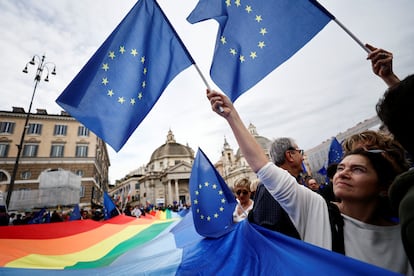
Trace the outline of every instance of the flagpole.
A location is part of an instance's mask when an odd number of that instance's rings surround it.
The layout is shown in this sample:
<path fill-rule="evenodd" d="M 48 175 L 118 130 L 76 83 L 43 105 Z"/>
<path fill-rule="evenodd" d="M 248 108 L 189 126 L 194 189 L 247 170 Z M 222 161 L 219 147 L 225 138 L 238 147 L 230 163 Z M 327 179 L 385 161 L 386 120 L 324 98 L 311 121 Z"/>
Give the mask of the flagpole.
<path fill-rule="evenodd" d="M 352 39 L 356 42 L 369 54 L 371 52 L 364 44 L 361 40 L 360 40 L 348 29 L 336 18 L 332 19 L 349 35 L 350 35 Z"/>

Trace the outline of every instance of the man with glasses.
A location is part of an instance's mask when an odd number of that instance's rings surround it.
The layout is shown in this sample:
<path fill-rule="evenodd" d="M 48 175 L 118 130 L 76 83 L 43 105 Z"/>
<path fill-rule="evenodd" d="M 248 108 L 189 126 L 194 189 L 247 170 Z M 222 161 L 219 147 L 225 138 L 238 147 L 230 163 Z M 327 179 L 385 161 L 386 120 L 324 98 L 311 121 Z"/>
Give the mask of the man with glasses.
<path fill-rule="evenodd" d="M 271 230 L 279 232 L 298 239 L 301 238 L 298 232 L 287 214 L 279 204 L 268 191 L 263 184 L 260 183 L 257 188 L 254 198 L 255 203 L 252 210 L 249 214 L 248 218 L 250 222 L 260 225 Z M 294 139 L 287 137 L 281 137 L 274 140 L 270 147 L 270 155 L 273 163 L 289 172 L 293 176 L 297 179 L 302 171 L 302 164 L 304 151 L 300 149 Z"/>

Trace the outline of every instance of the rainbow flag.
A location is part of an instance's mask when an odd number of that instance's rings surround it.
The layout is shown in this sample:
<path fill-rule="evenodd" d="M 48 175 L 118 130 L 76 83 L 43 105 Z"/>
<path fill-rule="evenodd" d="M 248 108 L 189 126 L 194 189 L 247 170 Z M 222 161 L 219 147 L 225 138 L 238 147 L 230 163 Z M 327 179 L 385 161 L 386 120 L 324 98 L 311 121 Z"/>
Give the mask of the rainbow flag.
<path fill-rule="evenodd" d="M 236 224 L 233 230 L 218 238 L 205 238 L 198 234 L 195 228 L 191 210 L 181 216 L 174 213 L 158 211 L 153 215 L 147 215 L 139 219 L 120 215 L 105 221 L 82 220 L 56 223 L 14 226 L 5 226 L 0 228 L 0 275 L 74 275 L 78 276 L 103 275 L 312 275 L 396 275 L 395 273 L 379 268 L 280 234 L 250 223 L 246 220 Z"/>

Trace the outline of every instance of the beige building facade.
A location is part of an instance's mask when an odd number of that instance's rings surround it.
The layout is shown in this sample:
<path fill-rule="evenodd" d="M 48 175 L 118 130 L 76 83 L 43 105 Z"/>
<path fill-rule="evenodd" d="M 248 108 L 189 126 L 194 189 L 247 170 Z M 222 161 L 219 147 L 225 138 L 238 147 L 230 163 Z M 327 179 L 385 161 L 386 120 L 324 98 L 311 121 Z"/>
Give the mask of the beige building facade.
<path fill-rule="evenodd" d="M 81 207 L 85 208 L 97 206 L 102 206 L 103 191 L 108 188 L 108 171 L 110 163 L 106 145 L 102 140 L 63 110 L 59 115 L 49 114 L 43 109 L 38 109 L 36 113 L 30 114 L 14 184 L 9 209 L 13 210 L 13 205 L 22 206 L 12 201 L 24 201 L 23 194 L 29 195 L 31 191 L 39 190 L 41 175 L 49 172 L 66 171 L 80 177 L 80 197 L 79 202 Z M 23 108 L 13 107 L 13 111 L 0 111 L 0 193 L 5 201 L 15 164 L 17 154 L 27 115 Z M 18 195 L 19 197 L 13 196 L 14 191 Z"/>

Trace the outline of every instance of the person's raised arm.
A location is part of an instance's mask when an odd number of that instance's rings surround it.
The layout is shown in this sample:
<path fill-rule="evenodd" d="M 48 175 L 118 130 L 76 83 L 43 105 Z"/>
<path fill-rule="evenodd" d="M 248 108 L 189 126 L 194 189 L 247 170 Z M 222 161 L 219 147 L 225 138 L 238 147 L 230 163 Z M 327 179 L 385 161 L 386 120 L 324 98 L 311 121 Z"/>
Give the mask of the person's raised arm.
<path fill-rule="evenodd" d="M 254 172 L 258 171 L 269 162 L 269 161 L 263 150 L 256 140 L 251 134 L 245 126 L 242 121 L 237 111 L 232 103 L 229 98 L 225 95 L 216 91 L 211 91 L 207 90 L 207 97 L 210 101 L 212 110 L 221 116 L 226 119 L 229 124 L 241 150 L 246 160 Z"/>
<path fill-rule="evenodd" d="M 382 79 L 386 83 L 388 87 L 394 86 L 394 85 L 399 83 L 400 79 L 394 74 L 392 65 L 393 57 L 392 53 L 380 48 L 377 48 L 371 45 L 367 44 L 365 46 L 372 52 L 368 54 L 367 59 L 371 60 L 372 69 L 374 73 Z"/>

